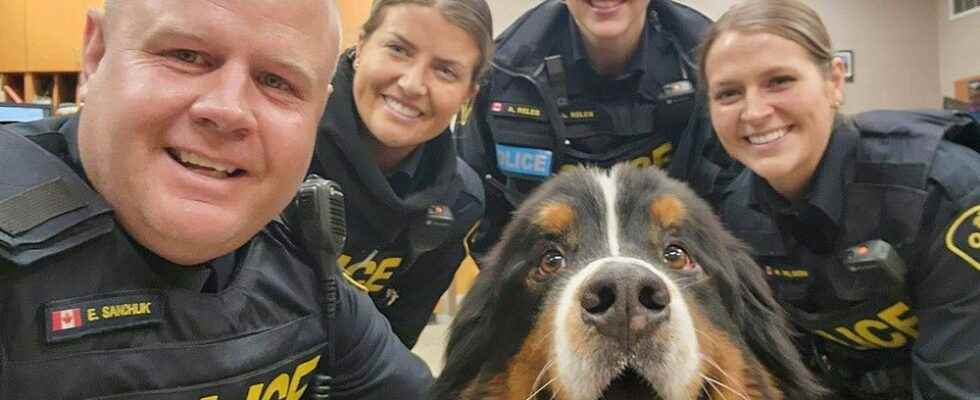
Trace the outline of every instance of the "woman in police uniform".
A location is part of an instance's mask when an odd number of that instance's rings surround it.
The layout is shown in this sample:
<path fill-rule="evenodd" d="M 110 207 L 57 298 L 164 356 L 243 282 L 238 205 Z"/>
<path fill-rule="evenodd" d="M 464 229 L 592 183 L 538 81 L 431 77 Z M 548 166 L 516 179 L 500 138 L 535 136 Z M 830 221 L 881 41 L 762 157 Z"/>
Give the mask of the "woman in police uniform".
<path fill-rule="evenodd" d="M 607 166 L 626 161 L 634 165 L 663 167 L 674 177 L 688 182 L 701 195 L 710 196 L 731 161 L 715 142 L 702 104 L 695 104 L 693 50 L 711 21 L 691 8 L 669 0 L 632 0 L 602 3 L 585 0 L 548 0 L 526 12 L 499 36 L 492 69 L 475 102 L 462 110 L 456 130 L 460 155 L 482 176 L 487 190 L 487 213 L 477 232 L 471 250 L 482 254 L 497 240 L 501 229 L 520 200 L 543 180 L 564 168 L 579 165 Z"/>
<path fill-rule="evenodd" d="M 462 238 L 483 213 L 483 191 L 473 170 L 457 159 L 448 128 L 454 112 L 476 93 L 478 77 L 485 71 L 493 50 L 491 15 L 484 0 L 379 0 L 374 3 L 357 45 L 342 56 L 333 82 L 334 90 L 319 127 L 316 151 L 310 172 L 341 183 L 346 196 L 349 237 L 344 251 L 338 261 L 347 275 L 368 291 L 399 337 L 409 348 L 414 345 L 440 296 L 446 290 L 465 255 Z"/>
<path fill-rule="evenodd" d="M 728 227 L 752 245 L 780 302 L 786 307 L 792 320 L 809 335 L 799 343 L 813 366 L 839 393 L 833 398 L 864 399 L 980 399 L 980 254 L 980 157 L 974 151 L 942 139 L 977 127 L 961 116 L 939 112 L 880 111 L 844 116 L 837 112 L 843 100 L 843 64 L 834 58 L 829 36 L 818 15 L 797 0 L 755 0 L 736 5 L 719 20 L 706 37 L 700 61 L 714 128 L 726 151 L 749 168 L 730 185 L 721 210 Z"/>

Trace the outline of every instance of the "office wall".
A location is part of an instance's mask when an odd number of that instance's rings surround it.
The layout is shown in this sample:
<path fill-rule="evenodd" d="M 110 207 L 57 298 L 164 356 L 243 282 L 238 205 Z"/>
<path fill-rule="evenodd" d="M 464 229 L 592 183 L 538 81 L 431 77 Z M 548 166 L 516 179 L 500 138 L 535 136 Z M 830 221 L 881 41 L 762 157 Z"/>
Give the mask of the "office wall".
<path fill-rule="evenodd" d="M 939 20 L 941 11 L 935 2 L 945 3 L 949 0 L 924 1 L 920 0 L 806 0 L 822 16 L 834 40 L 836 48 L 854 51 L 855 80 L 846 86 L 847 98 L 845 110 L 850 112 L 878 108 L 940 107 L 941 93 L 952 92 L 952 80 L 967 75 L 968 65 L 978 66 L 980 29 L 980 13 L 955 21 L 942 31 L 951 37 L 956 35 L 956 41 L 950 40 L 952 50 L 942 50 L 944 57 L 950 59 L 943 67 L 944 75 L 940 74 L 940 47 L 936 43 L 940 35 Z M 537 4 L 539 0 L 493 0 L 491 4 L 498 32 L 532 4 Z M 731 0 L 680 0 L 714 19 L 718 17 L 735 1 Z M 969 46 L 973 46 L 973 61 L 954 59 Z M 972 36 L 965 32 L 974 29 Z"/>
<path fill-rule="evenodd" d="M 934 0 L 937 10 L 939 62 L 941 90 L 942 95 L 952 97 L 954 96 L 953 82 L 960 79 L 980 75 L 980 12 L 975 12 L 950 21 L 949 0 Z"/>
<path fill-rule="evenodd" d="M 371 2 L 362 0 L 338 0 L 338 5 L 341 13 L 342 25 L 342 49 L 355 45 L 359 37 L 360 33 L 361 27 L 366 20 L 370 13 Z"/>

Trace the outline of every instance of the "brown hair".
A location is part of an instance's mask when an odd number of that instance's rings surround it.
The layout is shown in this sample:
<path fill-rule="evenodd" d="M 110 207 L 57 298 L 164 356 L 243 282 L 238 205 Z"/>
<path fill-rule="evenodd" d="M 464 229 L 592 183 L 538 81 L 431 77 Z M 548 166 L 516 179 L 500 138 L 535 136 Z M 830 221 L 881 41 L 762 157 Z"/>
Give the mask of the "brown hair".
<path fill-rule="evenodd" d="M 751 33 L 769 33 L 791 41 L 805 48 L 815 63 L 829 73 L 833 58 L 833 49 L 830 36 L 819 15 L 812 9 L 798 0 L 746 0 L 733 5 L 718 21 L 714 23 L 706 35 L 699 50 L 699 73 L 702 83 L 706 86 L 705 66 L 708 53 L 716 40 L 723 34 L 729 31 Z"/>
<path fill-rule="evenodd" d="M 385 15 L 385 11 L 388 7 L 403 4 L 413 4 L 436 8 L 446 20 L 467 32 L 478 45 L 480 57 L 472 76 L 474 84 L 489 69 L 489 65 L 494 52 L 493 31 L 491 12 L 485 0 L 375 0 L 372 5 L 369 17 L 362 27 L 362 40 L 366 40 L 383 22 Z"/>

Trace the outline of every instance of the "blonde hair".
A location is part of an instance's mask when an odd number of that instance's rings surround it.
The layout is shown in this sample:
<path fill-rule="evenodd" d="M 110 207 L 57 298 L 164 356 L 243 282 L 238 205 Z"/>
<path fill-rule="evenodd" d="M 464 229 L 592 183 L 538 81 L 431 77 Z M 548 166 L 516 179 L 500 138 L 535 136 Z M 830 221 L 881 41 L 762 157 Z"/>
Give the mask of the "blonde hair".
<path fill-rule="evenodd" d="M 816 64 L 829 74 L 834 56 L 831 38 L 819 15 L 812 9 L 798 0 L 747 0 L 738 3 L 730 8 L 718 21 L 714 23 L 706 35 L 698 52 L 699 74 L 702 82 L 706 84 L 705 69 L 707 55 L 715 41 L 723 34 L 729 32 L 756 33 L 766 33 L 778 36 L 798 44 L 806 50 Z"/>
<path fill-rule="evenodd" d="M 478 45 L 480 57 L 472 75 L 473 82 L 477 82 L 484 73 L 489 69 L 490 61 L 493 56 L 494 50 L 492 18 L 490 10 L 485 0 L 374 0 L 368 19 L 362 27 L 362 40 L 367 40 L 384 21 L 385 11 L 388 7 L 404 4 L 412 4 L 436 8 L 446 20 L 467 32 Z"/>

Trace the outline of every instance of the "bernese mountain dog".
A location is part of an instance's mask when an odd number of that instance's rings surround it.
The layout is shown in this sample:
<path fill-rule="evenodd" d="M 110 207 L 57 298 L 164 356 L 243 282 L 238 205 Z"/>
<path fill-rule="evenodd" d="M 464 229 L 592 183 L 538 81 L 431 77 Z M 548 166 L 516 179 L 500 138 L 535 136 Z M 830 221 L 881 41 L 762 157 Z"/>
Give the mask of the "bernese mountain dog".
<path fill-rule="evenodd" d="M 824 396 L 824 390 L 803 363 L 793 344 L 787 320 L 771 294 L 760 270 L 740 242 L 725 231 L 709 206 L 684 185 L 654 168 L 641 169 L 620 165 L 608 170 L 580 167 L 549 180 L 524 201 L 492 251 L 451 326 L 444 367 L 431 392 L 433 399 L 579 400 L 622 399 L 666 400 L 725 399 L 809 399 Z"/>

